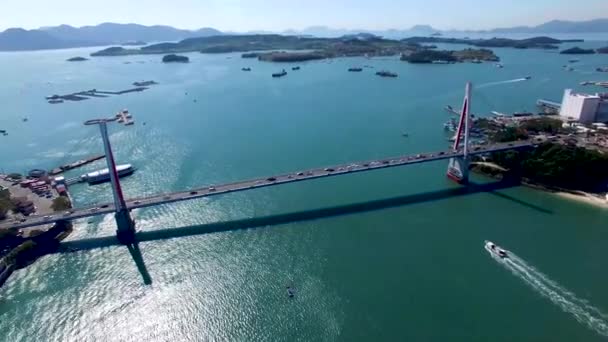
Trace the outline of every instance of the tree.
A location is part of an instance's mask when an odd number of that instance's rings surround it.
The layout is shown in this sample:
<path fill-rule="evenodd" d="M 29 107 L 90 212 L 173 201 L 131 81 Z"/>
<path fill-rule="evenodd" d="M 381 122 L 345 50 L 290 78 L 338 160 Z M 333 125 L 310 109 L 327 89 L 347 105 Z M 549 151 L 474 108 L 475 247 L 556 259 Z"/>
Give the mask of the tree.
<path fill-rule="evenodd" d="M 537 119 L 527 120 L 522 123 L 520 127 L 528 132 L 541 133 L 547 133 L 553 135 L 557 134 L 563 131 L 562 125 L 562 121 L 552 118 L 544 117 Z"/>
<path fill-rule="evenodd" d="M 528 135 L 523 129 L 514 127 L 506 127 L 505 129 L 495 132 L 491 138 L 495 142 L 501 143 L 528 139 Z"/>
<path fill-rule="evenodd" d="M 58 198 L 53 199 L 51 207 L 54 211 L 62 211 L 72 208 L 71 203 L 67 197 L 63 196 L 56 197 Z"/>

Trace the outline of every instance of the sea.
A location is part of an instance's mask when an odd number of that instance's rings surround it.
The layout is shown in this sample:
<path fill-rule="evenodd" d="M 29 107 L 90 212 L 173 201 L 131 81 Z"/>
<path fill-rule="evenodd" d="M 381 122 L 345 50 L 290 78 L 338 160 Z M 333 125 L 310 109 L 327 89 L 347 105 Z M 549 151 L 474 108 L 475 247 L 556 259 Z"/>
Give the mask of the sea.
<path fill-rule="evenodd" d="M 493 185 L 491 180 L 475 175 L 468 189 L 450 182 L 445 176 L 447 161 L 429 163 L 278 186 L 132 211 L 141 241 L 130 249 L 112 242 L 116 227 L 112 215 L 74 221 L 74 232 L 64 243 L 67 247 L 15 272 L 0 290 L 0 341 L 552 341 L 602 341 L 608 338 L 608 224 L 608 211 L 523 187 Z M 451 117 L 444 110 L 445 105 L 461 106 L 466 81 L 473 82 L 472 113 L 487 117 L 492 112 L 534 111 L 537 99 L 561 100 L 565 87 L 593 93 L 603 89 L 578 85 L 582 81 L 607 79 L 594 69 L 608 66 L 607 55 L 562 56 L 553 50 L 493 49 L 505 67 L 501 69 L 492 64 L 411 65 L 395 57 L 334 59 L 293 64 L 277 64 L 242 58 L 239 53 L 213 54 L 188 53 L 190 64 L 163 64 L 159 55 L 90 58 L 84 62 L 67 62 L 68 57 L 87 56 L 100 48 L 64 50 L 0 53 L 0 127 L 9 133 L 0 137 L 0 172 L 25 172 L 34 168 L 51 168 L 103 152 L 99 129 L 82 124 L 89 119 L 110 117 L 126 108 L 133 114 L 135 126 L 110 125 L 110 138 L 118 164 L 131 163 L 138 171 L 121 181 L 126 197 L 136 197 L 356 161 L 444 150 L 450 146 L 442 124 Z M 144 92 L 56 104 L 47 103 L 45 96 L 93 89 L 115 91 L 131 88 L 134 81 L 158 81 Z M 76 207 L 112 201 L 110 186 L 78 184 L 69 188 Z M 508 250 L 512 258 L 500 260 L 483 248 L 487 239 Z M 65 175 L 70 178 L 105 167 L 101 160 Z M 608 45 L 604 39 L 562 46 L 600 47 Z M 389 79 L 375 76 L 376 70 L 398 72 L 399 78 Z M 284 68 L 289 74 L 279 80 L 270 76 Z M 364 67 L 361 73 L 346 72 L 354 66 Z M 463 47 L 440 44 L 439 48 L 457 49 Z"/>

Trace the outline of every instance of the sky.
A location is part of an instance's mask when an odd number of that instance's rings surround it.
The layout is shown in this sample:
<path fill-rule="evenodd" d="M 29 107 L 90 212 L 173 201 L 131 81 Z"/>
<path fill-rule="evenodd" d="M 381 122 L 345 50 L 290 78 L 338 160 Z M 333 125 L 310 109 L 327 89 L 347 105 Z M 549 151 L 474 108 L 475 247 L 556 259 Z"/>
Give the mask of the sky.
<path fill-rule="evenodd" d="M 485 29 L 526 25 L 536 25 L 555 19 L 572 20 L 577 21 L 608 17 L 608 0 L 383 0 L 105 0 L 101 1 L 75 0 L 0 0 L 0 30 L 12 27 L 22 27 L 27 29 L 64 24 L 75 26 L 93 25 L 105 22 L 134 23 L 149 25 L 161 24 L 187 29 L 211 27 L 226 31 L 243 32 L 253 30 L 268 30 L 277 31 L 321 25 L 334 28 L 379 30 L 392 28 L 405 29 L 417 24 L 427 24 L 439 29 Z"/>

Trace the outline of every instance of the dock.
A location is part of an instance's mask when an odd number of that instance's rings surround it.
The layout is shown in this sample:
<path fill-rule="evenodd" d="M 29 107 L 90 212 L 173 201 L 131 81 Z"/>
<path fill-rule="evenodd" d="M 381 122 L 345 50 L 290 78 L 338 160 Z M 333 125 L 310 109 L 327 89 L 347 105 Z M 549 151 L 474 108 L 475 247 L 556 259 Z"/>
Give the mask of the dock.
<path fill-rule="evenodd" d="M 60 166 L 54 169 L 49 172 L 49 175 L 54 176 L 61 174 L 64 172 L 84 166 L 98 160 L 105 158 L 105 155 L 96 155 L 88 158 L 77 161 L 69 164 L 63 165 Z"/>
<path fill-rule="evenodd" d="M 561 107 L 561 103 L 556 102 L 554 101 L 543 99 L 538 99 L 536 105 L 540 108 L 546 113 L 557 113 L 560 111 Z"/>

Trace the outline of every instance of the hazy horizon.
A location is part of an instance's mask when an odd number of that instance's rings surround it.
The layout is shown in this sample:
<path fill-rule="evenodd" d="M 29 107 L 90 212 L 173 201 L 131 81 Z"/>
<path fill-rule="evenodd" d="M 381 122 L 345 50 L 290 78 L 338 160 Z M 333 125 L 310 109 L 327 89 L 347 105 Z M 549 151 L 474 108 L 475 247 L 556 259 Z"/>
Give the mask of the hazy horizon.
<path fill-rule="evenodd" d="M 377 0 L 373 1 L 353 0 L 337 0 L 329 3 L 319 0 L 294 0 L 289 2 L 274 0 L 199 0 L 176 0 L 169 2 L 156 0 L 127 2 L 116 0 L 84 3 L 76 0 L 58 0 L 51 2 L 36 0 L 34 4 L 27 2 L 5 3 L 0 14 L 0 30 L 17 27 L 29 29 L 65 24 L 77 27 L 109 22 L 122 23 L 135 23 L 145 25 L 165 25 L 183 29 L 198 29 L 202 27 L 212 27 L 222 31 L 244 32 L 265 30 L 270 31 L 300 30 L 313 26 L 325 26 L 337 29 L 360 29 L 371 30 L 406 29 L 416 25 L 429 25 L 442 30 L 483 30 L 505 27 L 538 25 L 553 20 L 585 21 L 608 16 L 608 0 L 583 0 L 575 2 L 560 0 L 537 0 L 533 2 L 521 0 L 491 4 L 477 0 L 461 0 L 455 3 L 442 0 L 413 1 Z M 44 15 L 32 15 L 32 6 L 36 6 L 36 12 Z"/>

